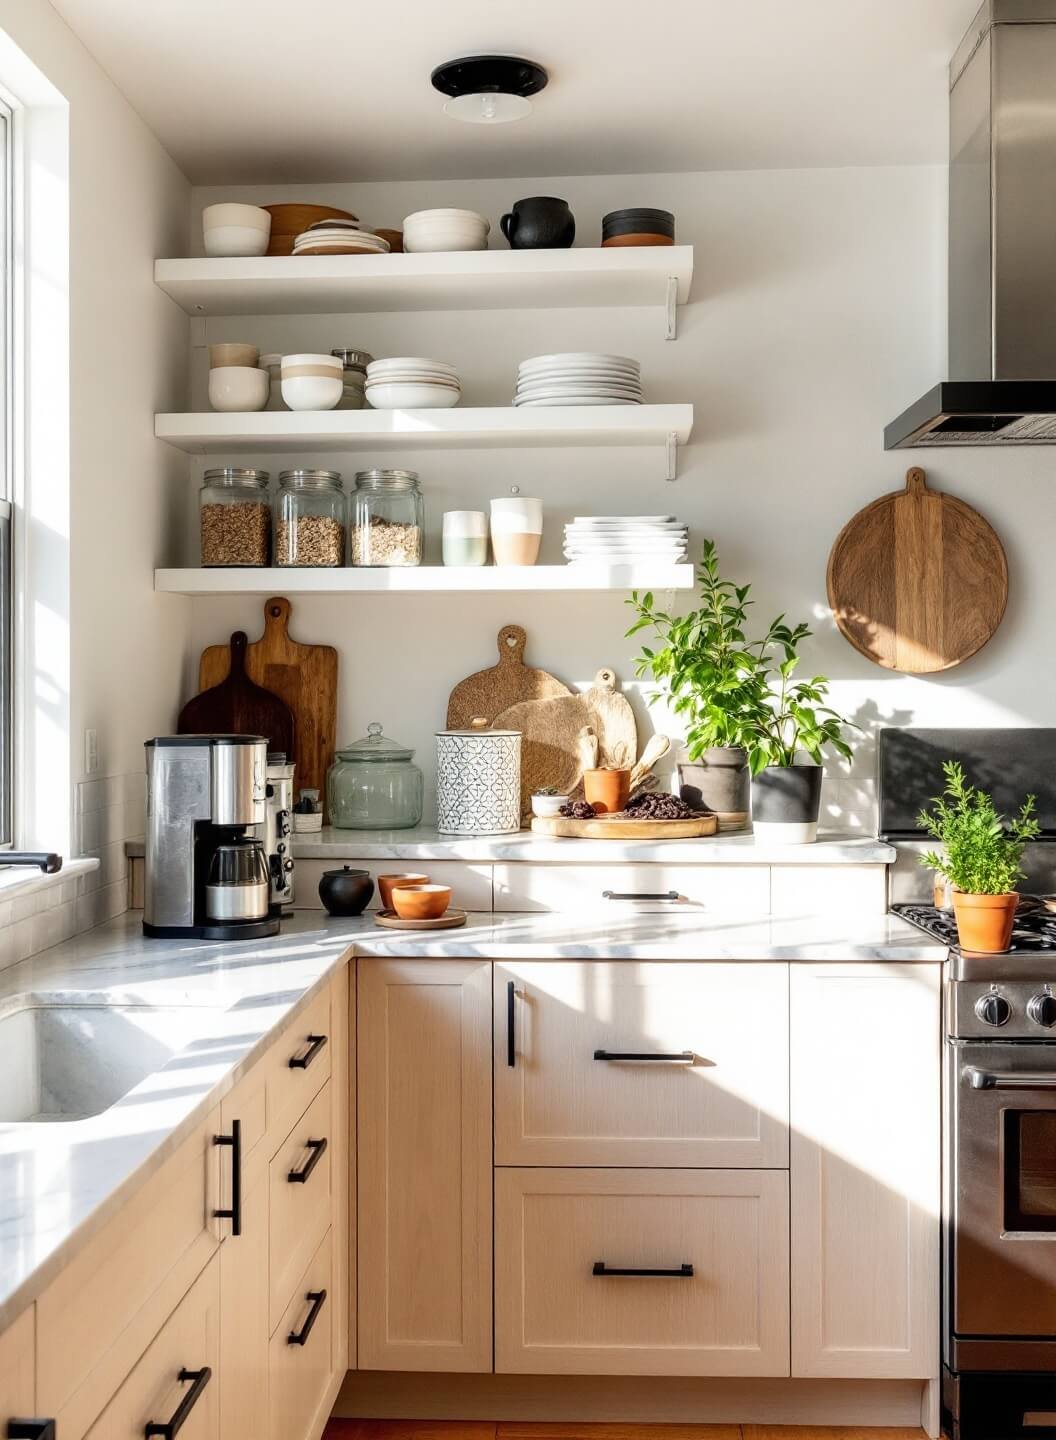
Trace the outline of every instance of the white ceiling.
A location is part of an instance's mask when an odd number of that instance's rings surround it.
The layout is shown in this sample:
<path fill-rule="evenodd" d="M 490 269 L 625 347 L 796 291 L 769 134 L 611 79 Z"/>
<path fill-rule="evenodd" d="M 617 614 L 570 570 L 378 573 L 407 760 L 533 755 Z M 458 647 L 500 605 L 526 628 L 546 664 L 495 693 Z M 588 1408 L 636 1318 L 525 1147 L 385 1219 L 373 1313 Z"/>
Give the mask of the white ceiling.
<path fill-rule="evenodd" d="M 491 177 L 920 163 L 946 159 L 946 63 L 978 5 L 975 0 L 521 0 L 177 0 L 52 0 L 194 183 Z M 546 65 L 552 78 L 529 119 L 495 128 L 463 124 L 444 115 L 428 77 L 436 63 L 481 51 L 523 54 Z"/>

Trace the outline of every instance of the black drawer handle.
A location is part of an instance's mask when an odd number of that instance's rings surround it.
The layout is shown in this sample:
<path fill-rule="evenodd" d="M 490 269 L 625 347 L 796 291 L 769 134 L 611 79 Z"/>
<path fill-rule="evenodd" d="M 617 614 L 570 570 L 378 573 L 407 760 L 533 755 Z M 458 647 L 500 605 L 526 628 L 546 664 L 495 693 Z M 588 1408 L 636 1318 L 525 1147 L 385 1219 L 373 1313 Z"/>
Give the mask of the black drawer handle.
<path fill-rule="evenodd" d="M 327 1298 L 327 1291 L 323 1289 L 318 1291 L 307 1292 L 305 1298 L 311 1302 L 311 1307 L 300 1330 L 288 1332 L 287 1344 L 301 1346 L 305 1345 Z"/>
<path fill-rule="evenodd" d="M 679 901 L 681 897 L 679 892 L 672 890 L 665 892 L 617 892 L 610 890 L 604 890 L 601 895 L 608 900 L 646 900 L 672 902 Z"/>
<path fill-rule="evenodd" d="M 161 1423 L 148 1422 L 144 1429 L 144 1436 L 148 1440 L 152 1437 L 161 1437 L 161 1440 L 173 1440 L 187 1419 L 211 1378 L 212 1372 L 208 1366 L 197 1370 L 181 1369 L 178 1373 L 178 1379 L 181 1384 L 191 1382 L 191 1387 L 184 1395 L 169 1421 Z"/>
<path fill-rule="evenodd" d="M 56 1428 L 54 1419 L 38 1419 L 12 1418 L 7 1422 L 6 1433 L 7 1440 L 55 1440 Z"/>
<path fill-rule="evenodd" d="M 592 1275 L 596 1277 L 654 1277 L 677 1278 L 693 1278 L 694 1266 L 687 1262 L 676 1268 L 648 1268 L 614 1267 L 607 1266 L 605 1262 L 597 1261 L 593 1264 Z"/>
<path fill-rule="evenodd" d="M 678 1052 L 615 1052 L 597 1048 L 593 1053 L 593 1059 L 597 1061 L 620 1062 L 638 1062 L 647 1061 L 670 1062 L 691 1064 L 695 1063 L 695 1054 L 691 1049 Z"/>
<path fill-rule="evenodd" d="M 515 1042 L 515 1007 L 516 999 L 515 982 L 511 980 L 507 982 L 507 1064 L 509 1068 L 514 1068 L 516 1063 Z"/>
<path fill-rule="evenodd" d="M 306 1147 L 312 1152 L 309 1158 L 300 1169 L 291 1169 L 288 1173 L 288 1183 L 306 1183 L 318 1163 L 327 1149 L 328 1143 L 326 1138 L 320 1139 L 309 1139 L 306 1143 Z"/>
<path fill-rule="evenodd" d="M 327 1035 L 318 1035 L 310 1034 L 307 1038 L 309 1043 L 306 1051 L 302 1055 L 290 1057 L 288 1064 L 289 1068 L 306 1070 L 312 1063 L 327 1043 L 328 1039 Z"/>
<path fill-rule="evenodd" d="M 231 1135 L 214 1135 L 214 1145 L 230 1147 L 232 1152 L 231 1197 L 231 1208 L 213 1210 L 214 1218 L 231 1219 L 231 1235 L 237 1237 L 242 1234 L 242 1157 L 241 1124 L 240 1119 L 233 1119 L 231 1127 Z"/>

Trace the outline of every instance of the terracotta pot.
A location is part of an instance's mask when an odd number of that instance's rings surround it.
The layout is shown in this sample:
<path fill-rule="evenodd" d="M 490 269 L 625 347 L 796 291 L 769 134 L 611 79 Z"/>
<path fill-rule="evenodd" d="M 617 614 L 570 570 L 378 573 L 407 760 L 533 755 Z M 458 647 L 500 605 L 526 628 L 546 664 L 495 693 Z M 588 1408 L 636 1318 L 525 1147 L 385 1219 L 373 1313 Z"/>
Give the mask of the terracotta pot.
<path fill-rule="evenodd" d="M 377 883 L 383 909 L 393 909 L 392 891 L 395 886 L 405 887 L 430 883 L 430 878 L 427 874 L 419 872 L 404 872 L 377 875 Z"/>
<path fill-rule="evenodd" d="M 626 768 L 615 768 L 611 769 L 589 769 L 584 771 L 583 778 L 585 800 L 592 805 L 599 814 L 616 813 L 624 810 L 629 799 L 631 770 Z"/>
<path fill-rule="evenodd" d="M 952 899 L 957 926 L 959 943 L 962 950 L 987 954 L 1004 952 L 1009 949 L 1016 910 L 1020 899 L 1018 893 L 1012 892 L 998 895 L 970 894 L 954 891 Z"/>
<path fill-rule="evenodd" d="M 395 886 L 392 891 L 393 906 L 400 918 L 413 920 L 440 919 L 449 907 L 452 894 L 451 887 L 433 884 L 412 886 Z"/>

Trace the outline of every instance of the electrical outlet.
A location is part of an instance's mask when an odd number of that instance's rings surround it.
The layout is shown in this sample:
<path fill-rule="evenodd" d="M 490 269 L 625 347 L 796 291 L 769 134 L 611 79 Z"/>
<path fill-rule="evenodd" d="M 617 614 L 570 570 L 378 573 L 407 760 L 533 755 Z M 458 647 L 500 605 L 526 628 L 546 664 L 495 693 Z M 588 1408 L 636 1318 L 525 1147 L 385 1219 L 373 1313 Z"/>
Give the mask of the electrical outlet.
<path fill-rule="evenodd" d="M 86 729 L 84 738 L 85 742 L 85 752 L 84 761 L 86 775 L 97 774 L 99 767 L 99 758 L 98 737 L 96 729 Z"/>

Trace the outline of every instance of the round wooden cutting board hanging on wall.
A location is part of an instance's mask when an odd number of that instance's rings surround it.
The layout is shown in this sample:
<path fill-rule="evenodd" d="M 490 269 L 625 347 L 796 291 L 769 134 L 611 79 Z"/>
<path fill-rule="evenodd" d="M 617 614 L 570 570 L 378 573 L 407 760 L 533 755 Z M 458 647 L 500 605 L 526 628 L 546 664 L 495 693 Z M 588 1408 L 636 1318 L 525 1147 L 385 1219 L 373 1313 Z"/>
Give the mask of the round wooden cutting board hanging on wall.
<path fill-rule="evenodd" d="M 924 470 L 916 466 L 907 472 L 905 489 L 882 496 L 857 513 L 842 530 L 831 551 L 827 571 L 828 600 L 841 633 L 861 653 L 884 668 L 920 675 L 949 669 L 975 654 L 994 634 L 1005 612 L 1008 584 L 1006 556 L 997 534 L 979 512 L 952 496 L 928 489 Z"/>

